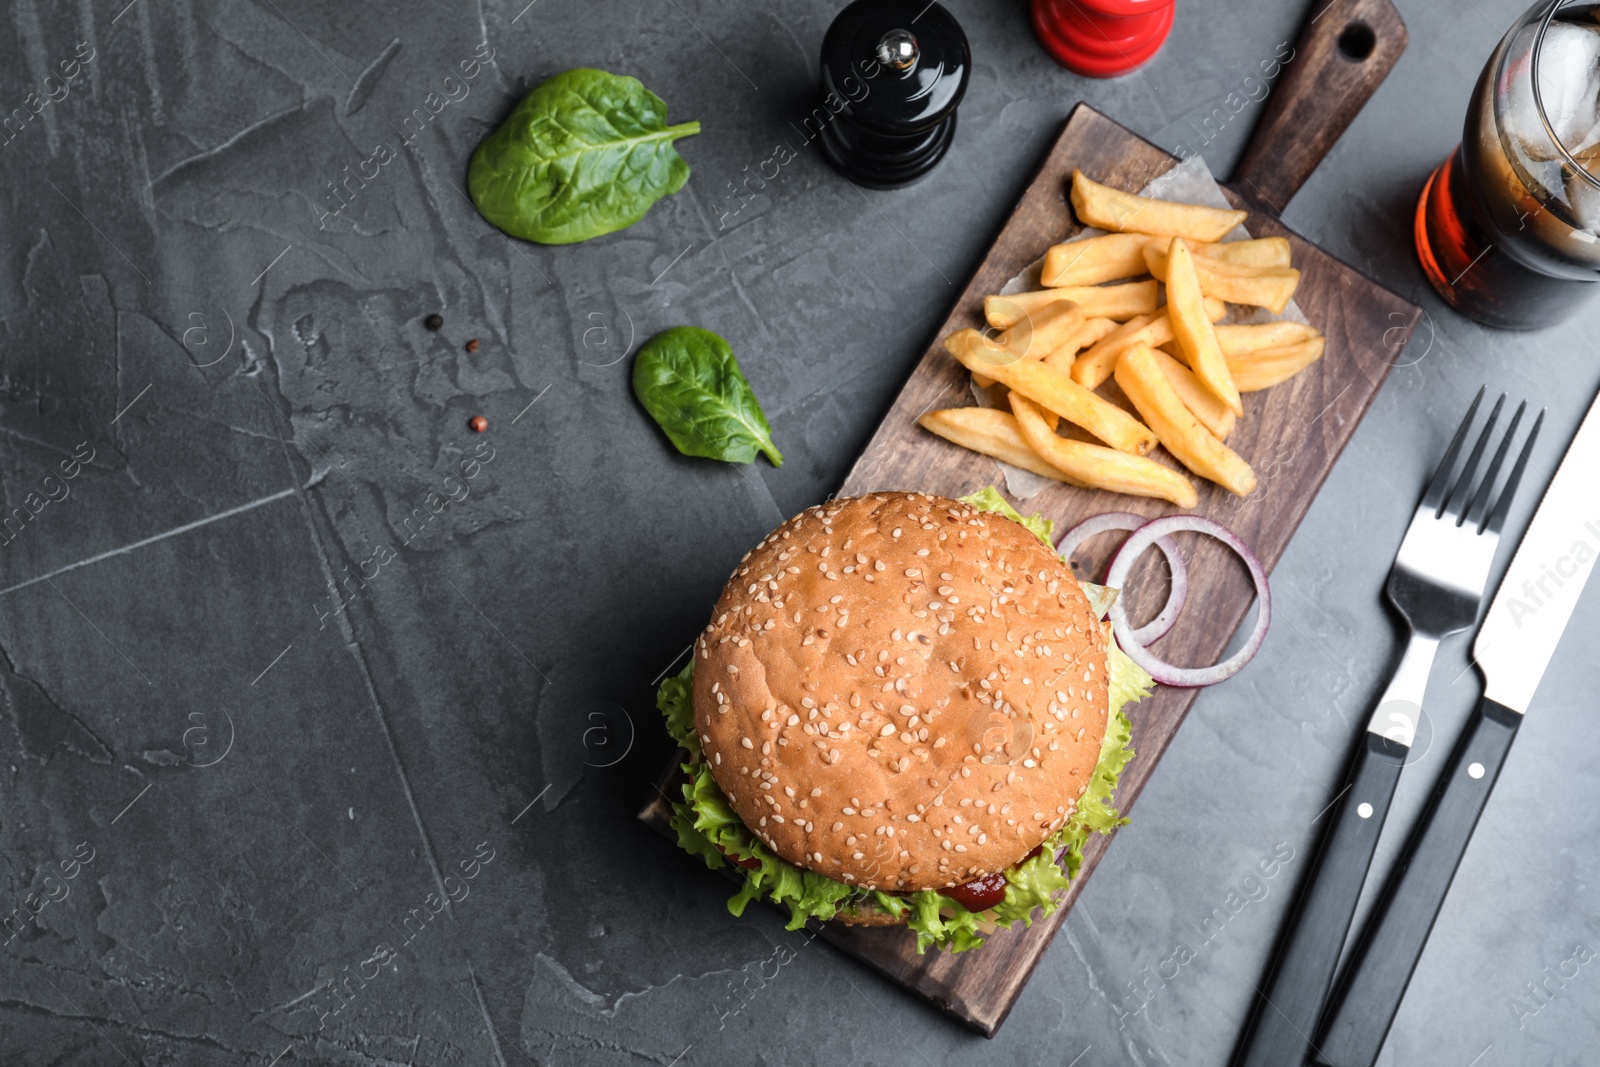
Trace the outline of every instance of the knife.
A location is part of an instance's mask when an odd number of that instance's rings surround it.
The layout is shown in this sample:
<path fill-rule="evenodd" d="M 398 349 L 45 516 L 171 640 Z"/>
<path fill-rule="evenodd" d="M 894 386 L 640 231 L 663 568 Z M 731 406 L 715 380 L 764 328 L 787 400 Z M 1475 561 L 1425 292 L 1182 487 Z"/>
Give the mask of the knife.
<path fill-rule="evenodd" d="M 1595 492 L 1596 472 L 1600 470 L 1600 401 L 1591 406 L 1548 487 L 1498 589 L 1474 643 L 1474 658 L 1485 678 L 1484 693 L 1355 946 L 1326 1011 L 1320 1037 L 1314 1043 L 1314 1060 L 1325 1067 L 1370 1067 L 1376 1061 L 1456 871 L 1520 725 L 1600 553 L 1600 495 Z"/>

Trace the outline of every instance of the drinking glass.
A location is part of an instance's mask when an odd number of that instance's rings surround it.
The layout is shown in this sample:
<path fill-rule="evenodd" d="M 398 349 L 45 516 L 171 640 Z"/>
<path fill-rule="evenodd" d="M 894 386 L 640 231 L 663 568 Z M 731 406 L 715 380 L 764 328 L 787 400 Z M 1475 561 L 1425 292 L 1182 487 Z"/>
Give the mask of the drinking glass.
<path fill-rule="evenodd" d="M 1600 287 L 1600 90 L 1600 3 L 1541 0 L 1506 34 L 1480 76 L 1468 110 L 1461 145 L 1426 181 L 1413 221 L 1418 258 L 1434 287 L 1457 310 L 1493 328 L 1532 329 L 1551 325 L 1575 313 Z"/>

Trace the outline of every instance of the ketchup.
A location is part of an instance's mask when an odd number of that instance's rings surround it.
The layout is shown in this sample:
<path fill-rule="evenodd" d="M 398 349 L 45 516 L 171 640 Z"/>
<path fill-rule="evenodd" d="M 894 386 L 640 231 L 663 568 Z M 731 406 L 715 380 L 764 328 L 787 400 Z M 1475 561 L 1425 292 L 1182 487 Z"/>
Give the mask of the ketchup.
<path fill-rule="evenodd" d="M 1004 901 L 1008 882 L 1003 872 L 997 872 L 958 886 L 939 890 L 939 892 L 960 904 L 971 912 L 981 912 L 997 906 Z M 1043 845 L 1036 847 L 1024 858 L 1023 862 L 1040 854 Z"/>
<path fill-rule="evenodd" d="M 938 890 L 941 894 L 950 898 L 972 912 L 981 912 L 996 906 L 1004 900 L 1008 883 L 1003 872 L 997 872 L 959 886 Z"/>

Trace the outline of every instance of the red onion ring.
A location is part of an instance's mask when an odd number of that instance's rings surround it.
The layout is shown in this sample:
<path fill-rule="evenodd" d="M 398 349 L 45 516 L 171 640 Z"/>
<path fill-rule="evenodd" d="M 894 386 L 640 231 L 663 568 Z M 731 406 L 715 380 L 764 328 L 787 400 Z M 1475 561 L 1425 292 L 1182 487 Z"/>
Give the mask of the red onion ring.
<path fill-rule="evenodd" d="M 1240 538 L 1229 529 L 1211 520 L 1191 515 L 1177 515 L 1147 522 L 1131 535 L 1113 559 L 1107 575 L 1107 584 L 1118 587 L 1127 580 L 1133 564 L 1140 554 L 1160 539 L 1179 532 L 1198 532 L 1219 540 L 1235 552 L 1246 565 L 1257 593 L 1258 615 L 1254 629 L 1239 652 L 1225 661 L 1206 668 L 1183 668 L 1166 662 L 1153 655 L 1137 638 L 1128 621 L 1120 600 L 1113 604 L 1109 616 L 1114 634 L 1124 653 L 1162 684 L 1181 687 L 1199 687 L 1211 685 L 1231 677 L 1255 656 L 1264 641 L 1271 619 L 1271 597 L 1264 566 Z"/>
<path fill-rule="evenodd" d="M 1141 645 L 1148 645 L 1166 635 L 1175 624 L 1187 598 L 1187 569 L 1171 538 L 1160 538 L 1153 543 L 1167 561 L 1172 576 L 1167 600 L 1155 618 L 1132 633 L 1133 639 Z M 1146 517 L 1129 512 L 1108 512 L 1088 519 L 1069 530 L 1059 539 L 1056 546 L 1058 554 L 1069 563 L 1073 552 L 1090 538 L 1106 532 L 1138 530 L 1149 521 Z"/>

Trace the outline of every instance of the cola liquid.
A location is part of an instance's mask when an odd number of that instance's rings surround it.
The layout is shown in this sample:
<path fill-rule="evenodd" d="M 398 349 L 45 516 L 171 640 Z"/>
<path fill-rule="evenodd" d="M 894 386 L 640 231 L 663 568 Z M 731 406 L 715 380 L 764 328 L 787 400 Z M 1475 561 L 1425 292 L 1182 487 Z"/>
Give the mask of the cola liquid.
<path fill-rule="evenodd" d="M 1418 257 L 1435 288 L 1458 310 L 1488 325 L 1515 330 L 1549 326 L 1579 310 L 1600 288 L 1600 8 L 1600 3 L 1561 8 L 1545 33 L 1539 60 L 1540 109 L 1534 95 L 1533 48 L 1547 4 L 1541 3 L 1504 39 L 1479 78 L 1468 112 L 1461 146 L 1426 182 L 1414 219 Z"/>

